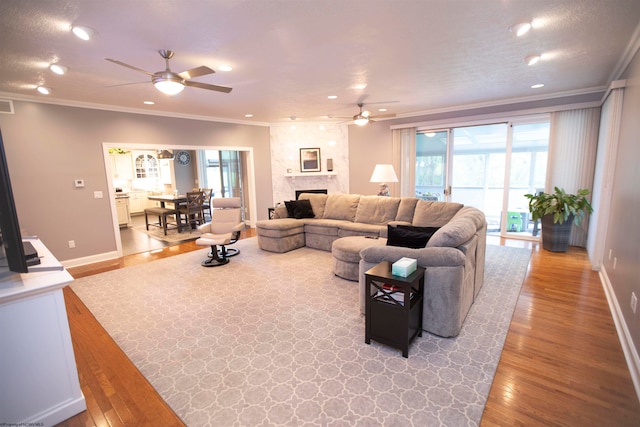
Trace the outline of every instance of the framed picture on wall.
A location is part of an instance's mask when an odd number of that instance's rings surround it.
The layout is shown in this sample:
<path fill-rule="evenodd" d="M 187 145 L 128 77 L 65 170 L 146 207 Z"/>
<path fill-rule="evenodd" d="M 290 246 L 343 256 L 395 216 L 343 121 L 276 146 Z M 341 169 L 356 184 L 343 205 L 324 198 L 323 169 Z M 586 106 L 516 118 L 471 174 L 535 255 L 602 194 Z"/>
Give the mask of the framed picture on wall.
<path fill-rule="evenodd" d="M 300 148 L 300 168 L 301 172 L 321 172 L 321 167 L 320 148 Z"/>

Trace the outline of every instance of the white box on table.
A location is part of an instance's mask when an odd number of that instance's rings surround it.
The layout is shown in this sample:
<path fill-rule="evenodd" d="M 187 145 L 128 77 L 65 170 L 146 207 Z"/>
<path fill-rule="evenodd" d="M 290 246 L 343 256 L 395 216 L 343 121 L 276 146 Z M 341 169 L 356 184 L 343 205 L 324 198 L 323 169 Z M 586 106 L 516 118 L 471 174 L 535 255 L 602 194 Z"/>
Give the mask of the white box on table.
<path fill-rule="evenodd" d="M 398 275 L 396 276 L 406 277 L 413 273 L 417 268 L 417 260 L 405 257 L 404 257 L 392 264 L 392 275 Z"/>

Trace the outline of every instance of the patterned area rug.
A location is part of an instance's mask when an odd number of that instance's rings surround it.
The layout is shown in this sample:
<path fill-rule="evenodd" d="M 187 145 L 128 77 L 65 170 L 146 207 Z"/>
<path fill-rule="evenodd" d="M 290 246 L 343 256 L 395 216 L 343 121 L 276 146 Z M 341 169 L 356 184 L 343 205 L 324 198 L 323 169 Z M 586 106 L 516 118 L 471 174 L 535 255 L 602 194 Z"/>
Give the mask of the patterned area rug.
<path fill-rule="evenodd" d="M 71 286 L 123 350 L 188 426 L 476 426 L 480 420 L 530 256 L 529 250 L 488 245 L 485 283 L 458 337 L 445 339 L 425 333 L 411 344 L 408 360 L 398 351 L 372 341 L 371 345 L 364 344 L 364 319 L 358 312 L 358 284 L 333 276 L 331 253 L 305 248 L 279 255 L 259 250 L 256 237 L 237 242 L 242 252 L 223 268 L 203 268 L 199 264 L 206 254 L 206 249 L 77 280 Z"/>
<path fill-rule="evenodd" d="M 183 228 L 182 232 L 178 232 L 174 227 L 167 230 L 167 235 L 164 235 L 163 229 L 155 226 L 150 226 L 148 231 L 146 230 L 146 226 L 142 225 L 141 227 L 134 227 L 134 230 L 145 234 L 156 239 L 171 243 L 179 243 L 196 239 L 202 234 L 196 230 Z"/>

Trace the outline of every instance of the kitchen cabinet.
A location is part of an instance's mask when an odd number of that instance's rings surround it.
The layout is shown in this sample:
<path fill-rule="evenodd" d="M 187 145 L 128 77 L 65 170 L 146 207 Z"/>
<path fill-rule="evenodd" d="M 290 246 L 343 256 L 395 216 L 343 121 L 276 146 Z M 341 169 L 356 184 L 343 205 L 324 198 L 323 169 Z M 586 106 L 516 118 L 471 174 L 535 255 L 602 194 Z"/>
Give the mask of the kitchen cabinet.
<path fill-rule="evenodd" d="M 133 178 L 133 165 L 132 156 L 130 152 L 123 154 L 110 154 L 111 163 L 113 175 L 113 179 L 121 181 L 131 181 Z"/>
<path fill-rule="evenodd" d="M 124 197 L 118 198 L 116 196 L 116 207 L 119 227 L 125 226 L 129 226 L 131 224 L 131 220 L 129 208 L 129 198 L 122 198 Z"/>
<path fill-rule="evenodd" d="M 132 191 L 128 193 L 130 198 L 129 199 L 129 209 L 131 214 L 142 213 L 147 206 L 148 199 L 147 198 L 147 191 Z"/>

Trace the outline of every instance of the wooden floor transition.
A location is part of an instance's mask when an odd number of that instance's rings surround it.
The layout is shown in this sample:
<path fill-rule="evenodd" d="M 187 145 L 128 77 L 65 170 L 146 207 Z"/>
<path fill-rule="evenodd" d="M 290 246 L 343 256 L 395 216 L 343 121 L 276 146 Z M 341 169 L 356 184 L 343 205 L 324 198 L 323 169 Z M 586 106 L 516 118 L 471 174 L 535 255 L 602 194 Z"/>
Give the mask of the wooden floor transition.
<path fill-rule="evenodd" d="M 598 275 L 590 269 L 586 251 L 572 246 L 568 253 L 557 254 L 542 250 L 534 243 L 489 237 L 490 244 L 532 248 L 530 267 L 521 290 L 502 354 L 481 422 L 481 426 L 640 426 L 640 407 Z M 58 426 L 180 426 L 184 425 L 113 341 L 70 288 L 66 287 L 64 291 L 81 386 L 89 409 Z M 112 261 L 68 269 L 75 279 L 200 249 L 193 241 L 155 251 L 128 256 Z M 255 236 L 255 230 L 247 230 L 242 237 Z"/>

